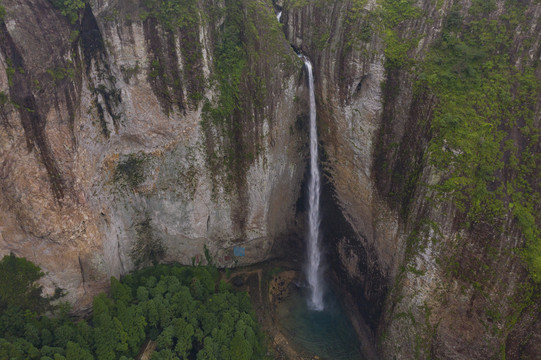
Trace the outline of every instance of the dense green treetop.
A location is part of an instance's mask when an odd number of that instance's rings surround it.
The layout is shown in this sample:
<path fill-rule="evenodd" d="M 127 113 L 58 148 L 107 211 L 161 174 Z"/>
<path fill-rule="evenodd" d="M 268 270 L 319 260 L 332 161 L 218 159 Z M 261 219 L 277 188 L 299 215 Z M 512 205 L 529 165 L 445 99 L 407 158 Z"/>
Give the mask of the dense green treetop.
<path fill-rule="evenodd" d="M 46 309 L 48 303 L 46 299 L 41 297 L 42 287 L 36 283 L 44 274 L 39 267 L 23 258 L 18 258 L 12 254 L 0 259 L 0 312 L 16 306 L 33 311 L 40 312 Z"/>
<path fill-rule="evenodd" d="M 134 359 L 147 340 L 155 341 L 157 346 L 151 359 L 263 359 L 266 352 L 263 340 L 263 335 L 257 322 L 247 292 L 233 292 L 231 285 L 219 280 L 218 270 L 210 267 L 186 267 L 162 265 L 142 270 L 127 276 L 121 281 L 111 277 L 110 297 L 103 293 L 94 298 L 92 318 L 87 321 L 73 321 L 65 309 L 58 312 L 52 317 L 42 316 L 35 304 L 46 301 L 40 297 L 41 288 L 34 284 L 43 274 L 38 267 L 24 259 L 8 256 L 0 262 L 1 291 L 3 304 L 0 315 L 0 359 L 55 359 L 85 360 L 96 359 Z M 8 293 L 14 300 L 3 300 Z M 11 291 L 4 291 L 6 286 L 13 286 Z"/>

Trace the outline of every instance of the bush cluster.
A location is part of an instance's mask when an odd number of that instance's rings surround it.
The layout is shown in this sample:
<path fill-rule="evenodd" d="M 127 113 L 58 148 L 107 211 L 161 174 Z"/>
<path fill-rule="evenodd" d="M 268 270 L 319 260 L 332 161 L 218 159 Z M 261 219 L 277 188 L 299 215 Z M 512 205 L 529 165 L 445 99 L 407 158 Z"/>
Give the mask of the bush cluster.
<path fill-rule="evenodd" d="M 506 2 L 505 12 L 491 21 L 485 14 L 495 9 L 491 1 L 474 1 L 469 11 L 469 21 L 463 20 L 458 8 L 453 10 L 446 19 L 441 37 L 429 52 L 426 59 L 420 66 L 419 86 L 427 88 L 436 95 L 439 101 L 432 120 L 433 137 L 429 149 L 431 163 L 446 174 L 443 182 L 435 188 L 445 197 L 452 196 L 456 204 L 467 216 L 467 225 L 481 221 L 497 223 L 507 216 L 514 217 L 526 240 L 525 256 L 534 279 L 541 281 L 541 233 L 536 223 L 541 197 L 539 193 L 538 176 L 540 172 L 541 157 L 536 148 L 540 140 L 540 130 L 534 125 L 535 108 L 541 87 L 541 81 L 535 76 L 535 67 L 517 67 L 517 57 L 523 56 L 520 48 L 515 48 L 516 25 L 526 23 L 524 5 L 511 1 Z"/>
<path fill-rule="evenodd" d="M 61 14 L 67 17 L 73 25 L 77 21 L 79 12 L 79 10 L 85 7 L 86 1 L 84 0 L 51 0 L 52 4 L 58 9 L 60 10 Z"/>

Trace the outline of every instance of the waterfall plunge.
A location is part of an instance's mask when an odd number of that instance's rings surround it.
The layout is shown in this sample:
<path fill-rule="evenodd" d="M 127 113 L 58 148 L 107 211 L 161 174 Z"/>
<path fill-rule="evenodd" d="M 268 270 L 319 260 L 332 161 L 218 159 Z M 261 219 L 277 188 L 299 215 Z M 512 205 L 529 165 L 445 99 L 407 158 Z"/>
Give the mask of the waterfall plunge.
<path fill-rule="evenodd" d="M 309 307 L 314 310 L 320 311 L 324 309 L 323 296 L 323 282 L 321 278 L 321 271 L 320 267 L 321 259 L 321 253 L 319 245 L 320 231 L 320 195 L 321 189 L 320 180 L 321 176 L 318 164 L 318 143 L 316 119 L 316 108 L 314 88 L 314 80 L 311 62 L 304 55 L 303 58 L 308 74 L 309 82 L 310 104 L 310 175 L 309 186 L 308 243 L 308 263 L 306 268 L 307 278 L 310 288 L 310 292 Z"/>

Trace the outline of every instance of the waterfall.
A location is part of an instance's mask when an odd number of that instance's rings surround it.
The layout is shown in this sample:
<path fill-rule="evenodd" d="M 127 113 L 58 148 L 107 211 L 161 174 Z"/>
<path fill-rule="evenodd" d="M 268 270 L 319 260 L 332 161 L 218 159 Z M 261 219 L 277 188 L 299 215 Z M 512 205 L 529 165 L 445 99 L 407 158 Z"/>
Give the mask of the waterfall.
<path fill-rule="evenodd" d="M 318 143 L 316 119 L 316 109 L 314 83 L 312 65 L 308 58 L 303 55 L 303 59 L 308 73 L 309 82 L 310 104 L 310 175 L 309 186 L 308 243 L 307 249 L 308 251 L 308 262 L 306 270 L 307 274 L 307 278 L 310 288 L 310 293 L 309 306 L 314 310 L 320 311 L 324 309 L 323 297 L 323 285 L 320 266 L 321 260 L 321 253 L 319 244 L 320 236 L 320 195 L 321 189 L 320 180 L 321 176 L 318 164 Z"/>
<path fill-rule="evenodd" d="M 279 11 L 277 14 L 277 19 L 279 23 L 281 18 L 282 12 L 283 11 Z"/>

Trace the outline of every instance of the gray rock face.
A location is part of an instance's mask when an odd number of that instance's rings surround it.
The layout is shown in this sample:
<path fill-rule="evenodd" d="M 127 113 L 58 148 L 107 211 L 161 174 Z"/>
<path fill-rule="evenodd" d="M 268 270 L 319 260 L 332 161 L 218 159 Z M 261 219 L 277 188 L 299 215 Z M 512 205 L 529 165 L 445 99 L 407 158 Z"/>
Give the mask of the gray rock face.
<path fill-rule="evenodd" d="M 180 30 L 168 30 L 150 16 L 143 20 L 143 7 L 119 1 L 97 1 L 81 12 L 80 21 L 72 26 L 47 0 L 16 1 L 6 0 L 7 17 L 1 24 L 0 71 L 0 90 L 9 100 L 1 105 L 0 132 L 1 185 L 0 206 L 0 247 L 2 255 L 12 252 L 38 263 L 47 274 L 44 281 L 48 292 L 58 286 L 68 290 L 68 299 L 83 308 L 106 285 L 110 276 L 118 276 L 152 261 L 205 262 L 205 246 L 214 262 L 222 266 L 253 263 L 269 258 L 274 245 L 297 235 L 295 206 L 304 172 L 306 136 L 296 122 L 301 104 L 292 99 L 304 97 L 304 87 L 300 79 L 301 62 L 297 59 L 277 26 L 270 2 L 256 2 L 247 9 L 247 23 L 254 24 L 261 38 L 244 46 L 249 55 L 244 72 L 264 84 L 257 89 L 243 76 L 240 86 L 242 97 L 253 97 L 256 90 L 262 105 L 258 107 L 246 100 L 244 109 L 232 117 L 238 131 L 231 137 L 221 125 L 204 125 L 204 98 L 213 104 L 220 96 L 215 76 L 219 23 L 209 13 L 224 4 L 203 1 L 194 13 L 198 23 L 190 38 Z M 247 157 L 239 163 L 228 164 L 228 153 L 238 148 Z M 245 247 L 247 256 L 234 258 L 234 246 Z"/>

